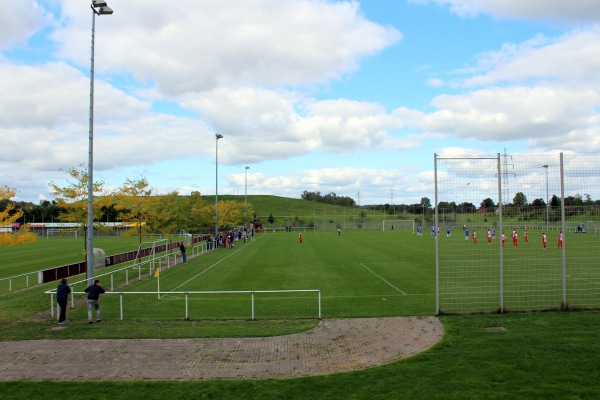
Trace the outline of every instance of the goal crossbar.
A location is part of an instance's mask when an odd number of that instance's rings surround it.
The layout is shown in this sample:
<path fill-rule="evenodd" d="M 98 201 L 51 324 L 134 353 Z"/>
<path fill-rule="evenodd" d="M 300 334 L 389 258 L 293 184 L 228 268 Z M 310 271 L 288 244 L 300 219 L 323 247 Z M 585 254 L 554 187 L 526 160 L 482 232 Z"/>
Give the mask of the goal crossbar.
<path fill-rule="evenodd" d="M 382 220 L 382 231 L 414 231 L 414 220 L 397 220 L 394 219 L 390 220 Z"/>

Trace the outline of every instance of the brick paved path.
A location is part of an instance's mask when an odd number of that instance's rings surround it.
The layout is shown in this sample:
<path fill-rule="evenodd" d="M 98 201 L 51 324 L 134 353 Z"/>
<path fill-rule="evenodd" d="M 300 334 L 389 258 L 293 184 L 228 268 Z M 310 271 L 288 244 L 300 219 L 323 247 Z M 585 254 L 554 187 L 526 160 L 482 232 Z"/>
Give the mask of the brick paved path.
<path fill-rule="evenodd" d="M 38 340 L 0 343 L 0 381 L 22 380 L 162 380 L 243 379 L 284 378 L 321 375 L 363 369 L 392 362 L 427 349 L 441 340 L 444 332 L 441 322 L 436 317 L 396 317 L 390 318 L 330 319 L 321 321 L 317 327 L 305 332 L 277 337 L 216 339 L 152 339 L 130 340 Z"/>

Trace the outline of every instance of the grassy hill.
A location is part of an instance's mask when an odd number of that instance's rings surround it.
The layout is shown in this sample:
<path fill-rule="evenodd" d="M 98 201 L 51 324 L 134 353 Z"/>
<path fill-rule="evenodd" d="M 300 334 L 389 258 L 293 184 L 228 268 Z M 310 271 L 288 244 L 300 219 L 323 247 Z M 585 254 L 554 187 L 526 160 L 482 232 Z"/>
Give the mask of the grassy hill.
<path fill-rule="evenodd" d="M 386 214 L 380 211 L 376 211 L 355 207 L 351 207 L 339 206 L 300 199 L 296 199 L 270 195 L 247 195 L 248 204 L 252 206 L 258 217 L 264 222 L 271 213 L 275 217 L 289 217 L 293 218 L 297 216 L 306 220 L 312 220 L 316 214 L 320 213 L 321 215 L 325 212 L 326 215 L 347 215 L 345 216 L 359 215 L 361 211 L 365 211 L 369 215 L 385 216 Z M 219 201 L 226 200 L 239 202 L 243 203 L 246 198 L 242 195 L 219 195 Z M 215 196 L 202 196 L 207 204 L 215 202 Z"/>

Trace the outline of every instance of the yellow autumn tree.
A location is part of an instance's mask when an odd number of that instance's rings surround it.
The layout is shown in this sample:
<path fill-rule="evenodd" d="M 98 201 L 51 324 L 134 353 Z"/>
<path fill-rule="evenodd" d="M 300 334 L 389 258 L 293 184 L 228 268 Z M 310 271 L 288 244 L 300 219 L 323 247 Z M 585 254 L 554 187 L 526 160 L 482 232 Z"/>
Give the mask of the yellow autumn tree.
<path fill-rule="evenodd" d="M 141 244 L 143 236 L 150 232 L 150 226 L 148 223 L 149 217 L 156 199 L 153 196 L 153 188 L 151 188 L 147 179 L 143 177 L 132 179 L 127 178 L 123 186 L 114 193 L 115 208 L 119 211 L 119 219 L 129 225 L 131 228 L 122 233 L 126 236 L 138 236 Z"/>
<path fill-rule="evenodd" d="M 4 210 L 0 211 L 0 246 L 5 246 L 35 243 L 38 236 L 31 232 L 28 225 L 21 226 L 18 232 L 14 233 L 12 229 L 14 223 L 23 215 L 23 211 L 19 209 L 15 209 L 14 205 L 8 202 Z M 6 185 L 0 185 L 0 200 L 10 200 L 16 195 L 16 189 L 13 188 Z"/>
<path fill-rule="evenodd" d="M 254 215 L 253 207 L 249 202 L 248 207 L 248 213 L 246 214 L 244 203 L 230 200 L 224 200 L 218 202 L 219 225 L 219 229 L 226 229 L 244 225 L 246 222 L 246 215 Z M 215 224 L 215 209 L 214 205 L 203 205 L 197 212 L 202 213 L 210 222 L 205 225 Z"/>
<path fill-rule="evenodd" d="M 87 226 L 88 202 L 88 173 L 85 164 L 79 164 L 79 166 L 70 168 L 67 172 L 71 179 L 68 178 L 66 186 L 61 186 L 53 181 L 50 182 L 50 193 L 56 197 L 57 206 L 65 210 L 59 214 L 58 219 L 63 222 L 80 223 L 79 231 L 85 232 Z M 97 221 L 101 213 L 101 208 L 111 202 L 109 197 L 99 196 L 103 192 L 104 181 L 93 181 L 93 220 Z M 87 244 L 86 235 L 82 235 L 85 244 L 83 249 L 86 249 Z M 102 226 L 98 223 L 94 223 L 95 229 L 102 229 Z"/>
<path fill-rule="evenodd" d="M 180 228 L 181 222 L 184 218 L 185 213 L 179 201 L 179 194 L 176 192 L 172 192 L 165 195 L 155 196 L 154 200 L 154 204 L 151 210 L 148 214 L 148 228 L 154 232 L 164 234 L 171 241 L 174 233 L 176 233 Z"/>

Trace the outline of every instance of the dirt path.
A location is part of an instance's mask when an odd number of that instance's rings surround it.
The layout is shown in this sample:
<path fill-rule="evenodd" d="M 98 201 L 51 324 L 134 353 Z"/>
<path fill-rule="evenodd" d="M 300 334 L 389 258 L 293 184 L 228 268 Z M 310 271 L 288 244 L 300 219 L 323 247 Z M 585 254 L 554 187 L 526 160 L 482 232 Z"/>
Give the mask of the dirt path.
<path fill-rule="evenodd" d="M 44 340 L 5 342 L 0 343 L 0 381 L 23 380 L 152 380 L 172 381 L 179 380 L 288 378 L 329 374 L 363 369 L 392 362 L 426 350 L 441 340 L 445 329 L 436 317 L 396 317 L 390 318 L 336 319 L 323 320 L 313 330 L 284 336 L 261 338 L 209 339 L 81 340 Z"/>

